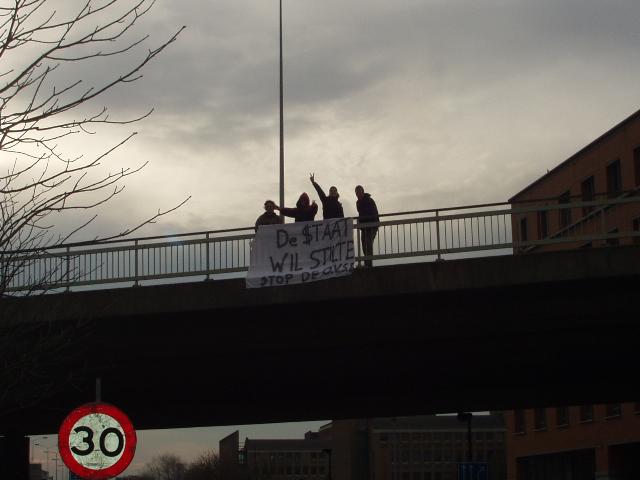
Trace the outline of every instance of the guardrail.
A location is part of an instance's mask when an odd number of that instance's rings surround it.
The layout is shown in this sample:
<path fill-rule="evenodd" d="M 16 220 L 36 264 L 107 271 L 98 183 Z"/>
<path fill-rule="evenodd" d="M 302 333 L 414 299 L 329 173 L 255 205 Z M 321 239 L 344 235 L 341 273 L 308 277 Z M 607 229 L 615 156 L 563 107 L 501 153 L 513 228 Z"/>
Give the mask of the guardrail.
<path fill-rule="evenodd" d="M 375 260 L 377 265 L 410 261 L 428 261 L 493 254 L 519 254 L 542 250 L 619 244 L 639 242 L 640 197 L 632 193 L 613 199 L 586 202 L 560 203 L 545 200 L 515 206 L 507 202 L 385 214 L 380 216 L 380 223 L 365 226 L 378 226 L 373 255 L 367 257 L 362 254 L 360 242 L 354 239 L 357 246 L 356 261 Z M 254 236 L 254 227 L 97 242 L 86 242 L 54 246 L 46 249 L 4 252 L 0 254 L 2 285 L 0 291 L 15 292 L 35 290 L 60 291 L 73 287 L 94 286 L 127 282 L 136 285 L 146 282 L 201 276 L 205 279 L 246 271 L 249 266 L 250 242 Z M 354 233 L 357 238 L 359 226 L 354 218 Z"/>

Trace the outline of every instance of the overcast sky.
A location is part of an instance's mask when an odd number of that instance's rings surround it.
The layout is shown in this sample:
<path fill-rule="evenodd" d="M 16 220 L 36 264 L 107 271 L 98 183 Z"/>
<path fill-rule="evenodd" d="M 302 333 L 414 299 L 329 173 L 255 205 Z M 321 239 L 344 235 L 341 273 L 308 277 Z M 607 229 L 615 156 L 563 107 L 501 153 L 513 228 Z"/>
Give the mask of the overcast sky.
<path fill-rule="evenodd" d="M 640 3 L 635 0 L 402 0 L 391 2 L 387 0 L 297 0 L 284 2 L 286 204 L 292 205 L 303 190 L 316 197 L 307 177 L 311 171 L 323 187 L 338 186 L 347 214 L 355 214 L 354 185 L 363 184 L 384 212 L 503 201 L 640 107 Z M 150 160 L 149 166 L 127 182 L 127 190 L 104 211 L 93 229 L 108 233 L 191 196 L 187 205 L 142 233 L 168 233 L 247 226 L 255 221 L 266 198 L 278 199 L 278 125 L 277 1 L 251 0 L 159 0 L 135 32 L 151 34 L 146 48 L 159 44 L 184 24 L 187 28 L 175 43 L 144 70 L 144 79 L 116 90 L 101 102 L 111 107 L 112 115 L 124 117 L 155 108 L 153 116 L 134 126 L 106 131 L 77 142 L 79 150 L 109 146 L 131 130 L 140 135 L 110 158 L 113 167 Z M 88 78 L 107 78 L 114 74 L 93 63 Z"/>
<path fill-rule="evenodd" d="M 640 2 L 633 0 L 284 0 L 286 204 L 292 205 L 303 190 L 317 199 L 307 177 L 311 171 L 323 187 L 338 186 L 347 215 L 355 214 L 354 186 L 361 183 L 373 195 L 381 212 L 388 212 L 503 201 L 640 107 Z M 151 163 L 128 183 L 125 192 L 108 206 L 88 233 L 111 233 L 191 195 L 191 200 L 177 212 L 146 228 L 143 234 L 211 230 L 252 225 L 266 198 L 278 200 L 278 127 L 277 0 L 159 0 L 135 32 L 151 34 L 147 48 L 161 43 L 184 24 L 187 28 L 169 48 L 144 70 L 144 78 L 100 100 L 123 118 L 155 107 L 154 115 L 137 125 L 107 130 L 75 144 L 79 152 L 110 146 L 132 129 L 139 132 L 135 139 L 111 157 L 113 167 Z M 95 63 L 85 75 L 96 80 L 114 75 Z M 203 447 L 211 445 L 210 436 L 198 430 Z"/>

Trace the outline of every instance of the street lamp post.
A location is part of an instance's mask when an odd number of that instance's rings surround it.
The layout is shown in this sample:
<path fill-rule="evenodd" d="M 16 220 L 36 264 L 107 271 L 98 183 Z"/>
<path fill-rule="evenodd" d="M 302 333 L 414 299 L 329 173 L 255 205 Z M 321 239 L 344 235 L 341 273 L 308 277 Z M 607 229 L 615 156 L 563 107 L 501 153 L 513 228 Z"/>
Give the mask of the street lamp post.
<path fill-rule="evenodd" d="M 279 170 L 280 174 L 279 195 L 279 202 L 280 207 L 284 207 L 285 203 L 284 194 L 284 129 L 283 106 L 283 57 L 282 12 L 282 0 L 280 0 L 279 3 L 279 81 L 279 90 L 280 94 L 279 98 L 280 112 L 280 159 Z M 280 215 L 283 218 L 282 212 Z"/>
<path fill-rule="evenodd" d="M 472 423 L 473 413 L 469 412 L 461 412 L 457 414 L 458 421 L 467 422 L 467 439 L 468 443 L 467 462 L 471 463 L 473 461 L 472 446 Z"/>

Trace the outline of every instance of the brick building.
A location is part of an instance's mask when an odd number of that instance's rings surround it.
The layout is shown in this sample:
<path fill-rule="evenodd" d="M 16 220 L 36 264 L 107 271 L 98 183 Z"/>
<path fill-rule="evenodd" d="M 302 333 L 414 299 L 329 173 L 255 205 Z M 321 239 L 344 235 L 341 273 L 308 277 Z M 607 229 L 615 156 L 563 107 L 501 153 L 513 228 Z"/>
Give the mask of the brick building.
<path fill-rule="evenodd" d="M 531 208 L 530 212 L 512 215 L 513 240 L 531 242 L 558 239 L 562 237 L 596 237 L 592 240 L 564 243 L 543 243 L 515 249 L 515 254 L 563 249 L 626 245 L 640 242 L 640 236 L 632 236 L 640 231 L 640 202 L 636 202 L 640 188 L 640 110 L 611 129 L 511 198 L 514 209 Z M 588 405 L 511 411 L 507 413 L 507 480 L 593 480 L 627 480 L 640 478 L 640 403 L 620 403 L 607 405 Z M 634 202 L 607 206 L 589 205 L 561 208 L 562 204 L 610 200 Z M 610 238 L 597 238 L 598 233 Z"/>
<path fill-rule="evenodd" d="M 544 250 L 622 244 L 639 243 L 640 237 L 624 236 L 623 232 L 640 232 L 640 202 L 601 208 L 596 205 L 562 209 L 558 206 L 567 203 L 588 202 L 636 197 L 640 188 L 640 110 L 608 131 L 509 199 L 514 208 L 532 207 L 533 211 L 512 216 L 512 234 L 515 241 L 539 241 L 557 239 L 563 236 L 591 236 L 595 234 L 619 235 L 623 237 L 580 242 L 576 244 L 568 243 L 530 246 L 524 249 L 516 249 L 516 253 Z"/>
<path fill-rule="evenodd" d="M 507 432 L 507 480 L 565 479 L 570 480 L 635 480 L 640 478 L 640 402 L 533 409 L 511 411 L 506 414 Z"/>

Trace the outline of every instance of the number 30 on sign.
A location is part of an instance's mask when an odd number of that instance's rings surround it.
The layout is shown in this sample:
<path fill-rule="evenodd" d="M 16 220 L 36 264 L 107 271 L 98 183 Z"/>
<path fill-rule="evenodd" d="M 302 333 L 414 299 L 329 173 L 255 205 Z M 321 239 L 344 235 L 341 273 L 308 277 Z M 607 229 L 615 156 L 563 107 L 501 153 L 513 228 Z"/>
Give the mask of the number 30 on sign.
<path fill-rule="evenodd" d="M 99 480 L 112 478 L 123 472 L 133 459 L 137 440 L 135 430 L 131 422 L 123 412 L 114 406 L 104 403 L 91 403 L 79 407 L 72 411 L 63 422 L 58 435 L 59 452 L 64 462 L 71 471 L 83 479 L 92 480 Z"/>

